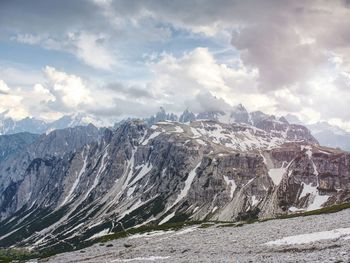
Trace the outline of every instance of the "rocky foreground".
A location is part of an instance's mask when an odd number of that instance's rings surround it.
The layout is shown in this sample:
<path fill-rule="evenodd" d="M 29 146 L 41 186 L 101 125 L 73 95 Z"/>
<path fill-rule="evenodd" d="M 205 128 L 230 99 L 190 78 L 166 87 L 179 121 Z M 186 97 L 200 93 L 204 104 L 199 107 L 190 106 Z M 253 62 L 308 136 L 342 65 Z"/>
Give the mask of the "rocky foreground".
<path fill-rule="evenodd" d="M 146 234 L 138 234 L 105 243 L 99 243 L 82 250 L 57 255 L 39 262 L 173 262 L 350 262 L 350 208 L 337 213 L 294 218 L 290 219 L 279 219 L 236 227 L 230 226 L 222 227 L 218 224 L 205 228 L 198 226 L 192 226 L 176 231 L 159 231 Z"/>

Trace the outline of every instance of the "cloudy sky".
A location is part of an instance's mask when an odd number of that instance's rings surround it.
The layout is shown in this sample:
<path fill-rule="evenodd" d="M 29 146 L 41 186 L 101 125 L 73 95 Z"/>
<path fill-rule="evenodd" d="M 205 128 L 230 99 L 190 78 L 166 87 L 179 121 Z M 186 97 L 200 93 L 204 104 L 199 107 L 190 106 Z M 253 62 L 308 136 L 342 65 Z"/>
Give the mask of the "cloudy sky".
<path fill-rule="evenodd" d="M 142 0 L 30 0 L 0 0 L 0 112 L 7 110 L 7 115 L 17 119 L 32 116 L 48 120 L 57 118 L 64 114 L 84 112 L 108 121 L 113 121 L 129 116 L 143 117 L 155 113 L 161 105 L 171 112 L 180 112 L 187 108 L 196 111 L 227 109 L 241 102 L 250 110 L 259 110 L 280 116 L 289 113 L 299 116 L 305 123 L 326 120 L 350 131 L 350 0 L 312 0 L 306 1 L 284 0 Z"/>

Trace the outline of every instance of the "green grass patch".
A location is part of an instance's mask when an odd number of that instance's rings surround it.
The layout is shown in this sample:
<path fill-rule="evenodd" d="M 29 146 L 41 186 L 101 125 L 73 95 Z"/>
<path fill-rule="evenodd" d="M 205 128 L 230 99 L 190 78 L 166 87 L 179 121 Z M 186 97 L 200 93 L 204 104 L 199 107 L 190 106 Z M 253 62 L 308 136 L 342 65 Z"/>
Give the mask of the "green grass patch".
<path fill-rule="evenodd" d="M 211 227 L 215 225 L 215 223 L 204 223 L 200 225 L 199 228 L 207 228 Z"/>
<path fill-rule="evenodd" d="M 117 239 L 125 237 L 136 234 L 143 234 L 148 232 L 159 231 L 167 231 L 172 230 L 176 231 L 181 229 L 187 226 L 196 225 L 202 224 L 204 222 L 200 221 L 185 221 L 187 222 L 166 223 L 168 224 L 156 225 L 143 226 L 136 228 L 132 228 L 125 230 L 127 231 L 122 231 L 107 235 L 93 240 L 93 243 L 100 242 L 106 242 Z"/>
<path fill-rule="evenodd" d="M 3 263 L 11 262 L 15 261 L 22 262 L 31 259 L 40 257 L 40 254 L 37 252 L 31 252 L 27 250 L 23 249 L 16 249 L 10 248 L 12 249 L 0 249 L 0 262 Z"/>
<path fill-rule="evenodd" d="M 282 215 L 278 216 L 275 218 L 272 219 L 282 219 L 298 217 L 303 216 L 309 216 L 316 215 L 333 213 L 337 212 L 350 208 L 350 203 L 344 203 L 342 204 L 337 204 L 332 206 L 326 207 L 320 209 L 309 211 L 297 213 Z"/>

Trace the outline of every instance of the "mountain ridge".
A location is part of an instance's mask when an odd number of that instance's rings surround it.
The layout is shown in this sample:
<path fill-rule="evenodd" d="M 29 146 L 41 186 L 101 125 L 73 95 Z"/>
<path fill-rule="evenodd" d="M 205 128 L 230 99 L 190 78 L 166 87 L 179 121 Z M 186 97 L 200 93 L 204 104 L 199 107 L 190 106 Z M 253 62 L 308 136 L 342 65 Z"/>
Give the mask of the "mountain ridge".
<path fill-rule="evenodd" d="M 247 217 L 258 217 L 263 218 L 300 211 L 306 211 L 349 200 L 348 184 L 349 180 L 348 166 L 350 155 L 345 152 L 320 146 L 307 129 L 280 121 L 266 119 L 259 122 L 260 128 L 242 123 L 223 123 L 213 120 L 199 120 L 188 123 L 162 121 L 150 126 L 142 120 L 126 121 L 115 130 L 93 131 L 94 136 L 88 137 L 80 143 L 81 147 L 74 147 L 71 143 L 65 144 L 71 136 L 68 129 L 59 130 L 42 137 L 37 144 L 28 149 L 37 149 L 36 154 L 22 158 L 16 162 L 8 161 L 0 163 L 0 174 L 8 174 L 6 178 L 0 176 L 0 210 L 2 223 L 0 227 L 0 246 L 28 246 L 34 249 L 62 246 L 62 240 L 73 243 L 86 241 L 100 235 L 146 224 L 160 224 L 182 220 L 209 220 L 232 221 Z M 51 137 L 56 133 L 63 133 L 68 135 L 58 137 L 58 145 L 70 147 L 58 153 Z M 45 141 L 55 147 L 37 147 Z M 18 171 L 9 174 L 6 168 L 10 166 Z M 85 131 L 89 127 L 80 127 Z"/>

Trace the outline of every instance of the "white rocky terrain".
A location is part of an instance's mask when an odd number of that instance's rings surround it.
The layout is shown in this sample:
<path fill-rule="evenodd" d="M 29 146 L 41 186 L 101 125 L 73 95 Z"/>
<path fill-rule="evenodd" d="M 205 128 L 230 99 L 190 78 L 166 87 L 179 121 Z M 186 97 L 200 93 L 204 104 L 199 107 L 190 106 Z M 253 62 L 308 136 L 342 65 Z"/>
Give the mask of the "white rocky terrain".
<path fill-rule="evenodd" d="M 240 227 L 219 227 L 223 225 L 215 224 L 207 228 L 202 228 L 198 226 L 190 226 L 177 231 L 159 231 L 133 235 L 104 243 L 99 243 L 84 249 L 51 257 L 39 262 L 60 262 L 64 263 L 75 262 L 133 262 L 137 263 L 146 262 L 350 262 L 350 209 L 332 214 L 319 215 L 286 219 L 282 219 L 244 225 Z"/>

